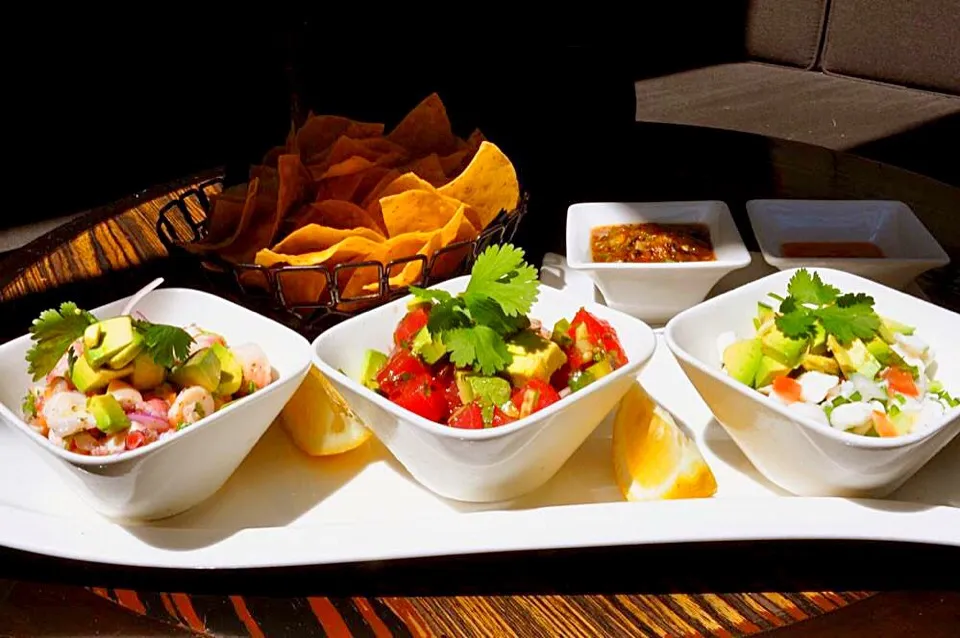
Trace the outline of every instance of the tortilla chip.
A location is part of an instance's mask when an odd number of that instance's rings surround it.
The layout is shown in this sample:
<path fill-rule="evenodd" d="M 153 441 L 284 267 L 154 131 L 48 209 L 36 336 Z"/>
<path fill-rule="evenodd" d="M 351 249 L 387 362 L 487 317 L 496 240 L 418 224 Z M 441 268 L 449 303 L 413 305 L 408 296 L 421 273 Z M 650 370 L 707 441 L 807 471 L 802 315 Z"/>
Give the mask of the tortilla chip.
<path fill-rule="evenodd" d="M 331 165 L 318 175 L 318 172 L 326 165 L 322 164 L 309 167 L 314 179 L 318 181 L 335 177 L 339 177 L 354 174 L 374 166 L 373 162 L 362 157 L 355 156 L 343 161 Z"/>
<path fill-rule="evenodd" d="M 239 200 L 219 194 L 211 197 L 210 213 L 206 224 L 207 232 L 200 246 L 218 244 L 232 237 L 237 230 L 243 217 L 246 198 Z"/>
<path fill-rule="evenodd" d="M 302 225 L 312 223 L 336 229 L 347 230 L 357 228 L 366 228 L 383 236 L 383 231 L 365 210 L 349 201 L 335 200 L 325 200 L 320 202 L 316 202 L 304 208 L 303 212 L 298 214 L 298 219 Z"/>
<path fill-rule="evenodd" d="M 447 177 L 443 170 L 439 157 L 436 153 L 432 153 L 415 161 L 400 169 L 409 172 L 413 173 L 421 178 L 435 187 L 441 186 L 448 181 Z"/>
<path fill-rule="evenodd" d="M 243 205 L 238 211 L 235 206 L 229 206 L 223 205 L 236 203 L 229 200 L 221 200 L 218 207 L 214 207 L 211 213 L 212 216 L 208 226 L 215 235 L 200 242 L 184 245 L 186 249 L 191 252 L 199 253 L 223 249 L 233 244 L 249 225 L 257 204 L 257 197 L 259 190 L 259 180 L 256 178 L 247 185 L 247 192 Z"/>
<path fill-rule="evenodd" d="M 447 223 L 457 212 L 460 202 L 442 196 L 435 191 L 419 190 L 411 190 L 382 198 L 379 201 L 388 237 L 394 237 L 408 232 L 437 230 Z"/>
<path fill-rule="evenodd" d="M 382 138 L 385 128 L 383 123 L 371 123 L 351 120 L 348 125 L 344 133 L 348 137 L 357 139 L 374 138 Z"/>
<path fill-rule="evenodd" d="M 466 169 L 451 182 L 438 189 L 439 193 L 463 202 L 471 206 L 479 216 L 479 224 L 478 231 L 482 231 L 502 210 L 513 212 L 518 204 L 520 195 L 519 186 L 515 170 L 509 159 L 492 143 L 484 141 Z"/>
<path fill-rule="evenodd" d="M 296 134 L 295 139 L 295 144 L 302 157 L 309 158 L 319 153 L 333 145 L 337 138 L 343 135 L 354 138 L 372 137 L 383 134 L 383 124 L 357 122 L 341 116 L 323 116 L 310 116 Z"/>
<path fill-rule="evenodd" d="M 285 254 L 266 249 L 260 250 L 256 255 L 256 263 L 267 267 L 282 264 L 294 266 L 311 266 L 326 265 L 332 271 L 335 266 L 342 263 L 349 263 L 370 254 L 381 242 L 374 241 L 358 236 L 351 236 L 322 251 L 300 254 Z M 278 275 L 278 281 L 283 293 L 285 301 L 292 304 L 311 304 L 319 301 L 328 283 L 327 278 L 322 272 L 303 271 L 305 272 L 288 271 Z"/>
<path fill-rule="evenodd" d="M 375 231 L 362 227 L 350 229 L 338 229 L 311 223 L 300 228 L 291 233 L 271 249 L 274 253 L 289 254 L 300 254 L 318 252 L 325 250 L 352 236 L 362 237 L 371 241 L 381 243 L 385 241 L 384 237 Z"/>
<path fill-rule="evenodd" d="M 348 201 L 352 201 L 356 191 L 364 177 L 364 171 L 356 173 L 322 180 L 316 184 L 316 194 L 315 201 L 322 201 L 330 199 Z"/>
<path fill-rule="evenodd" d="M 360 203 L 380 184 L 383 179 L 392 173 L 392 179 L 399 175 L 394 169 L 378 166 L 373 166 L 360 173 L 362 176 L 360 181 L 350 199 L 352 201 L 364 208 Z"/>
<path fill-rule="evenodd" d="M 433 93 L 425 99 L 416 107 L 392 130 L 387 139 L 402 146 L 415 156 L 423 156 L 431 153 L 446 154 L 456 151 L 456 139 L 453 135 L 445 107 L 437 94 Z"/>
<path fill-rule="evenodd" d="M 261 193 L 258 185 L 258 191 L 249 221 L 232 243 L 220 250 L 220 255 L 229 261 L 236 263 L 250 263 L 259 249 L 271 245 L 279 227 L 280 220 L 277 208 L 277 201 L 275 193 Z"/>
<path fill-rule="evenodd" d="M 277 199 L 278 219 L 282 220 L 294 209 L 295 205 L 309 199 L 309 190 L 313 183 L 311 176 L 302 163 L 299 155 L 293 154 L 286 154 L 279 157 L 278 162 L 279 184 Z"/>
<path fill-rule="evenodd" d="M 440 158 L 441 167 L 448 178 L 453 178 L 460 174 L 472 159 L 485 138 L 478 129 L 472 133 L 468 139 L 462 143 L 462 147 L 450 154 Z"/>
<path fill-rule="evenodd" d="M 466 244 L 450 250 L 439 255 L 434 263 L 430 272 L 431 278 L 447 277 L 455 273 L 472 249 L 472 245 Z M 439 250 L 450 245 L 462 242 L 471 242 L 477 238 L 478 232 L 465 213 L 457 228 L 456 235 Z M 460 212 L 466 213 L 467 205 L 462 205 Z"/>

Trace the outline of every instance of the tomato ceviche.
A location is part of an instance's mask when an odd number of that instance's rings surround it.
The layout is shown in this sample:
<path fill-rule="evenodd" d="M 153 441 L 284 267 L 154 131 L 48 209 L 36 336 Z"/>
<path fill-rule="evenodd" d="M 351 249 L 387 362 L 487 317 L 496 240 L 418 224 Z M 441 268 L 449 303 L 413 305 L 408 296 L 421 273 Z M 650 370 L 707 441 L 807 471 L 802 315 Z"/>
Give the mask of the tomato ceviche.
<path fill-rule="evenodd" d="M 461 429 L 481 429 L 501 426 L 538 412 L 607 375 L 629 361 L 613 326 L 581 307 L 572 320 L 562 319 L 551 330 L 526 315 L 537 295 L 536 272 L 521 259 L 523 252 L 509 245 L 490 248 L 478 258 L 466 291 L 455 297 L 443 291 L 412 288 L 414 297 L 395 329 L 391 353 L 367 350 L 360 382 L 405 409 L 434 422 Z"/>
<path fill-rule="evenodd" d="M 119 454 L 161 441 L 242 397 L 253 393 L 272 382 L 272 369 L 264 352 L 256 343 L 229 347 L 222 336 L 192 325 L 185 328 L 151 323 L 142 318 L 126 315 L 100 320 L 68 301 L 57 310 L 46 310 L 30 329 L 34 344 L 26 356 L 35 384 L 28 391 L 21 406 L 25 422 L 56 446 L 81 455 L 104 456 Z"/>

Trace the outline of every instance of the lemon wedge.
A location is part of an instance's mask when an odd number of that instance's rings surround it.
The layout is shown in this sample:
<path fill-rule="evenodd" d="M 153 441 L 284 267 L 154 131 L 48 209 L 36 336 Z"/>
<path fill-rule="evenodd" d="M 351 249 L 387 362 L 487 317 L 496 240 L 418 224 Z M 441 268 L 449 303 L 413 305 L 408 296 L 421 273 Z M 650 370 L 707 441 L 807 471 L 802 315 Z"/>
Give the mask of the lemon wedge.
<path fill-rule="evenodd" d="M 613 456 L 615 477 L 619 488 L 628 501 L 708 497 L 714 495 L 718 487 L 715 478 L 696 445 L 676 423 L 672 416 L 655 403 L 638 382 L 634 383 L 622 400 L 614 421 L 613 436 Z"/>
<path fill-rule="evenodd" d="M 281 411 L 280 419 L 284 428 L 298 447 L 307 454 L 314 456 L 325 456 L 339 454 L 355 449 L 365 443 L 372 435 L 350 408 L 346 401 L 318 369 L 313 365 L 301 385 Z"/>

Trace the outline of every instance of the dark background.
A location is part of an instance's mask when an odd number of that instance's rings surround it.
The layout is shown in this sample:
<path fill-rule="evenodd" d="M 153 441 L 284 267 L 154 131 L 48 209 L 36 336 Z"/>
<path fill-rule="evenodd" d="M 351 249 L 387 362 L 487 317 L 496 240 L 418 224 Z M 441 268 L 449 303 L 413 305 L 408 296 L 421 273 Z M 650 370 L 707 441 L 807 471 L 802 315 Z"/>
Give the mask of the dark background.
<path fill-rule="evenodd" d="M 487 27 L 472 17 L 430 15 L 419 21 L 383 16 L 329 14 L 323 17 L 275 16 L 263 8 L 243 16 L 61 16 L 54 20 L 44 16 L 9 24 L 7 79 L 9 113 L 5 126 L 9 166 L 6 204 L 0 211 L 0 229 L 88 209 L 155 184 L 222 164 L 239 174 L 285 137 L 293 112 L 333 113 L 392 124 L 430 92 L 439 91 L 456 129 L 465 135 L 478 126 L 510 155 L 528 189 L 548 184 L 558 197 L 568 181 L 587 182 L 578 173 L 593 170 L 612 175 L 611 158 L 587 157 L 581 150 L 590 139 L 615 140 L 633 125 L 633 79 L 737 55 L 740 44 L 736 23 L 742 19 L 738 3 L 675 3 L 654 12 L 645 7 L 643 17 L 610 14 L 603 18 L 604 31 L 588 36 L 546 39 L 562 16 L 524 26 L 508 15 Z"/>

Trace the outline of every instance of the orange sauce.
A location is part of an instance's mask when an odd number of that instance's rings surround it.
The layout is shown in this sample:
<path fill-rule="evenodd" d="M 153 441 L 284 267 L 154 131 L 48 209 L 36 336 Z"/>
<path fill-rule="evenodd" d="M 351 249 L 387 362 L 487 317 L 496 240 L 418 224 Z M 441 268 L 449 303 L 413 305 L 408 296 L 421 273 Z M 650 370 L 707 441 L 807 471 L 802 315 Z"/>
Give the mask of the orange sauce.
<path fill-rule="evenodd" d="M 781 253 L 783 257 L 790 258 L 885 258 L 884 252 L 872 242 L 786 242 L 781 245 Z"/>

